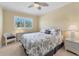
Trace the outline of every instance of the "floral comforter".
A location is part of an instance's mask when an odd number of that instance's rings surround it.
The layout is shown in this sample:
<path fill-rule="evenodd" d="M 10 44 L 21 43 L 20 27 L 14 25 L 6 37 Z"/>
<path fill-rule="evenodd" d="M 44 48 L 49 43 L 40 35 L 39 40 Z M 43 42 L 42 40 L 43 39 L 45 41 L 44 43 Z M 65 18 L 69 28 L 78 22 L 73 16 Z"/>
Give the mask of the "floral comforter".
<path fill-rule="evenodd" d="M 26 50 L 27 54 L 29 54 L 31 56 L 43 56 L 44 55 L 55 48 L 56 46 L 62 43 L 62 40 L 60 35 L 54 36 L 50 34 L 40 33 L 42 32 L 36 32 L 38 33 L 33 33 L 25 34 L 21 37 L 21 41 L 23 45 Z"/>

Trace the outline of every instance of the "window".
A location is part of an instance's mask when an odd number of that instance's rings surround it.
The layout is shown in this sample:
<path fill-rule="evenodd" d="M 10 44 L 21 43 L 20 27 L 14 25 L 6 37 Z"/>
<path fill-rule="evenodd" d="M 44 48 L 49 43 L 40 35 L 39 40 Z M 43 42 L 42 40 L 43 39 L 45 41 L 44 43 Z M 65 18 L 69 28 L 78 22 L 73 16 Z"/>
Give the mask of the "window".
<path fill-rule="evenodd" d="M 32 29 L 32 26 L 33 22 L 31 18 L 26 18 L 22 17 L 14 16 L 14 20 L 16 20 L 14 22 L 17 30 L 18 29 Z"/>

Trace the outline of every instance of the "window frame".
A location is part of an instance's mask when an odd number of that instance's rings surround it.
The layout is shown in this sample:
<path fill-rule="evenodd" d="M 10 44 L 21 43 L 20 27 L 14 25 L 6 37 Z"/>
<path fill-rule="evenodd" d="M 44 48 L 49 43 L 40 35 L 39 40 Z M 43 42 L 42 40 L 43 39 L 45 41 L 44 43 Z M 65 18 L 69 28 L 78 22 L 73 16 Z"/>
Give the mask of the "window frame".
<path fill-rule="evenodd" d="M 31 18 L 26 17 L 28 18 L 25 17 L 15 16 L 14 17 L 14 23 L 15 29 L 31 29 L 33 28 L 33 19 Z M 24 18 L 22 19 L 24 23 L 24 27 L 17 27 L 16 22 L 16 18 Z M 31 19 L 30 20 L 32 24 L 31 23 L 32 27 L 31 28 L 29 27 L 25 27 L 25 19 L 27 20 Z"/>

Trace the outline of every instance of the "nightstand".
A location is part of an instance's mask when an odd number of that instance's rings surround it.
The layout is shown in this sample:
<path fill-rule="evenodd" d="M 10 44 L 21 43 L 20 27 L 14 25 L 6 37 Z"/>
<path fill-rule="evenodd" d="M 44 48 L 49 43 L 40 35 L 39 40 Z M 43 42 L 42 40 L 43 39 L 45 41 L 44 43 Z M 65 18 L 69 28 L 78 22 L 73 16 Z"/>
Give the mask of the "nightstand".
<path fill-rule="evenodd" d="M 76 54 L 79 55 L 79 40 L 77 39 L 72 40 L 71 38 L 66 38 L 64 42 L 65 50 L 67 50 Z"/>

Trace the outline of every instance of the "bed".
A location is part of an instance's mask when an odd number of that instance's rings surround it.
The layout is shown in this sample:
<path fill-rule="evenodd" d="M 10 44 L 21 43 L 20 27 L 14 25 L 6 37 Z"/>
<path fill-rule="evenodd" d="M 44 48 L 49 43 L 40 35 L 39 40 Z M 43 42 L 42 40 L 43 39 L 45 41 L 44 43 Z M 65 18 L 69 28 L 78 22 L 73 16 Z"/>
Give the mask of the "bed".
<path fill-rule="evenodd" d="M 53 35 L 48 32 L 48 33 L 43 32 L 39 32 L 33 33 L 23 34 L 21 38 L 21 42 L 24 48 L 26 54 L 30 56 L 38 56 L 51 55 L 55 54 L 58 49 L 62 46 L 63 41 L 63 37 L 61 33 L 61 32 L 60 30 L 58 34 L 57 32 L 55 36 L 53 33 Z"/>

